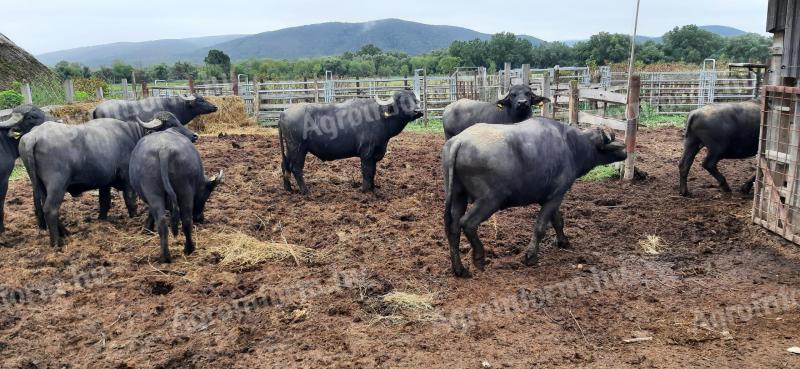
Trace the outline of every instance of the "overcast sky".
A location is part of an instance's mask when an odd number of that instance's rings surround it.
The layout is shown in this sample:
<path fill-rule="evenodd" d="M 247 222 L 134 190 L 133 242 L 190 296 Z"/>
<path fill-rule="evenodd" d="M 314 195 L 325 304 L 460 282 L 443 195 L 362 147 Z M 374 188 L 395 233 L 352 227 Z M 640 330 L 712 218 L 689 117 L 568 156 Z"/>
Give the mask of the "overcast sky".
<path fill-rule="evenodd" d="M 2 0 L 0 31 L 24 48 L 35 54 L 63 49 L 123 41 L 138 41 L 229 34 L 251 34 L 294 26 L 332 21 L 357 22 L 389 18 L 397 18 L 425 23 L 460 26 L 486 33 L 505 31 L 535 36 L 550 41 L 557 40 L 582 39 L 601 31 L 630 33 L 633 23 L 634 0 L 483 1 L 461 0 L 404 0 L 382 1 L 347 0 L 331 1 L 298 0 L 258 1 L 230 0 L 198 0 L 186 1 L 152 0 L 124 1 L 118 0 L 22 1 Z M 704 25 L 727 25 L 751 32 L 764 33 L 766 16 L 767 0 L 641 0 L 640 35 L 658 36 L 677 25 L 693 24 Z M 559 9 L 552 9 L 551 4 L 557 4 Z"/>

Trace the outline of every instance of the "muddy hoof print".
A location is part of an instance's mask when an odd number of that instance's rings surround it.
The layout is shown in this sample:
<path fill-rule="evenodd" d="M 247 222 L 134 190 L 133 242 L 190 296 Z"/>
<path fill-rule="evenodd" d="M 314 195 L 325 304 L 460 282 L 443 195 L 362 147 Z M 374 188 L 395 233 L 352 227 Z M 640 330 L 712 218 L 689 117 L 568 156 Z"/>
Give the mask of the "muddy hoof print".
<path fill-rule="evenodd" d="M 161 296 L 169 294 L 174 288 L 172 285 L 166 282 L 158 281 L 148 282 L 148 290 L 151 295 Z"/>

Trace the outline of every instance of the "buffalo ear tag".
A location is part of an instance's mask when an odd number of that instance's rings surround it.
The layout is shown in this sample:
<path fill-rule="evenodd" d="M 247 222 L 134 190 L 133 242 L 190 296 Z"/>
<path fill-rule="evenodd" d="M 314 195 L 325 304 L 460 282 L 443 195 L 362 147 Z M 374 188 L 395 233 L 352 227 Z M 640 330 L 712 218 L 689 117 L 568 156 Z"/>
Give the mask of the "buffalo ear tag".
<path fill-rule="evenodd" d="M 497 104 L 498 111 L 502 111 L 503 109 L 503 105 L 501 104 Z"/>
<path fill-rule="evenodd" d="M 384 117 L 389 118 L 390 116 L 389 112 L 387 111 L 388 112 L 384 112 Z"/>

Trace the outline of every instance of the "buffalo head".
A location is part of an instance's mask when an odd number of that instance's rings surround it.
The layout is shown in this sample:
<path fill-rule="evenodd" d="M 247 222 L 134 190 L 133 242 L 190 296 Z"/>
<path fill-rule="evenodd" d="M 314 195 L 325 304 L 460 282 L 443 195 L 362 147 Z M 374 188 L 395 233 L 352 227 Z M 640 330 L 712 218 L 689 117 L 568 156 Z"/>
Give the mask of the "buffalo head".
<path fill-rule="evenodd" d="M 47 117 L 43 111 L 33 105 L 27 104 L 13 109 L 11 115 L 7 120 L 0 122 L 0 130 L 8 130 L 7 136 L 15 140 L 19 140 L 23 135 L 27 133 L 36 126 L 44 123 L 47 119 Z"/>
<path fill-rule="evenodd" d="M 532 106 L 538 105 L 543 102 L 551 102 L 548 98 L 534 94 L 530 86 L 520 85 L 514 85 L 504 97 L 497 101 L 498 106 L 512 109 L 516 111 L 528 113 Z"/>
<path fill-rule="evenodd" d="M 196 142 L 199 136 L 181 124 L 177 117 L 169 112 L 163 111 L 155 114 L 153 119 L 149 122 L 143 122 L 138 116 L 137 119 L 141 127 L 148 131 L 164 131 L 170 129 L 175 132 L 188 138 L 192 142 Z"/>
<path fill-rule="evenodd" d="M 599 128 L 594 128 L 585 133 L 594 144 L 597 151 L 598 157 L 600 164 L 608 164 L 624 160 L 627 158 L 626 147 L 622 142 L 616 141 L 614 133 L 608 133 L 604 130 Z"/>
<path fill-rule="evenodd" d="M 179 97 L 183 100 L 186 110 L 193 113 L 194 116 L 212 113 L 216 112 L 219 109 L 213 104 L 204 99 L 204 97 L 198 94 L 191 95 L 186 95 Z"/>
<path fill-rule="evenodd" d="M 387 118 L 394 115 L 398 115 L 409 120 L 414 120 L 423 116 L 423 110 L 415 93 L 410 89 L 406 89 L 394 93 L 391 99 L 382 100 L 376 96 L 376 100 L 382 111 L 382 115 Z"/>
<path fill-rule="evenodd" d="M 196 194 L 193 212 L 193 221 L 199 224 L 204 223 L 204 211 L 205 205 L 211 194 L 217 186 L 223 183 L 224 179 L 224 173 L 221 169 L 218 174 L 206 179 L 205 183 L 200 191 Z"/>

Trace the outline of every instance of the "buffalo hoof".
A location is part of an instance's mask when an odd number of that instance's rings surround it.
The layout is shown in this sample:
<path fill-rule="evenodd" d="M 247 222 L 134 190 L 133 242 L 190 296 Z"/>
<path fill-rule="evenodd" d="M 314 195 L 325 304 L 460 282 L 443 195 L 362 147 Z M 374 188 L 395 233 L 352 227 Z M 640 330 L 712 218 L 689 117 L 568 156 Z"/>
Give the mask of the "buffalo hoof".
<path fill-rule="evenodd" d="M 473 265 L 480 271 L 484 271 L 485 269 L 485 265 L 486 263 L 485 258 L 478 258 L 473 260 Z"/>
<path fill-rule="evenodd" d="M 184 255 L 186 255 L 188 256 L 194 253 L 195 249 L 194 245 L 190 246 L 188 246 L 184 248 Z"/>
<path fill-rule="evenodd" d="M 460 268 L 455 268 L 454 267 L 453 272 L 456 277 L 463 278 L 470 278 L 471 274 L 466 268 L 462 267 Z"/>
<path fill-rule="evenodd" d="M 691 192 L 690 192 L 687 190 L 683 190 L 679 192 L 680 196 L 685 197 L 691 197 Z"/>
<path fill-rule="evenodd" d="M 752 189 L 752 185 L 746 185 L 748 184 L 744 185 L 739 188 L 739 192 L 745 195 L 751 194 L 750 193 Z M 0 230 L 1 233 L 3 231 L 1 230 Z"/>
<path fill-rule="evenodd" d="M 572 247 L 571 243 L 567 239 L 559 241 L 560 240 L 556 240 L 556 246 L 560 249 L 571 249 Z"/>
<path fill-rule="evenodd" d="M 535 266 L 539 263 L 539 259 L 537 254 L 532 254 L 528 252 L 526 252 L 524 257 L 523 258 L 522 263 L 527 266 Z"/>
<path fill-rule="evenodd" d="M 168 264 L 172 262 L 172 258 L 170 256 L 166 255 L 161 255 L 159 258 L 159 262 L 163 264 Z"/>
<path fill-rule="evenodd" d="M 720 188 L 723 192 L 729 193 L 732 192 L 730 188 L 727 184 L 723 184 L 725 185 L 721 185 Z"/>

